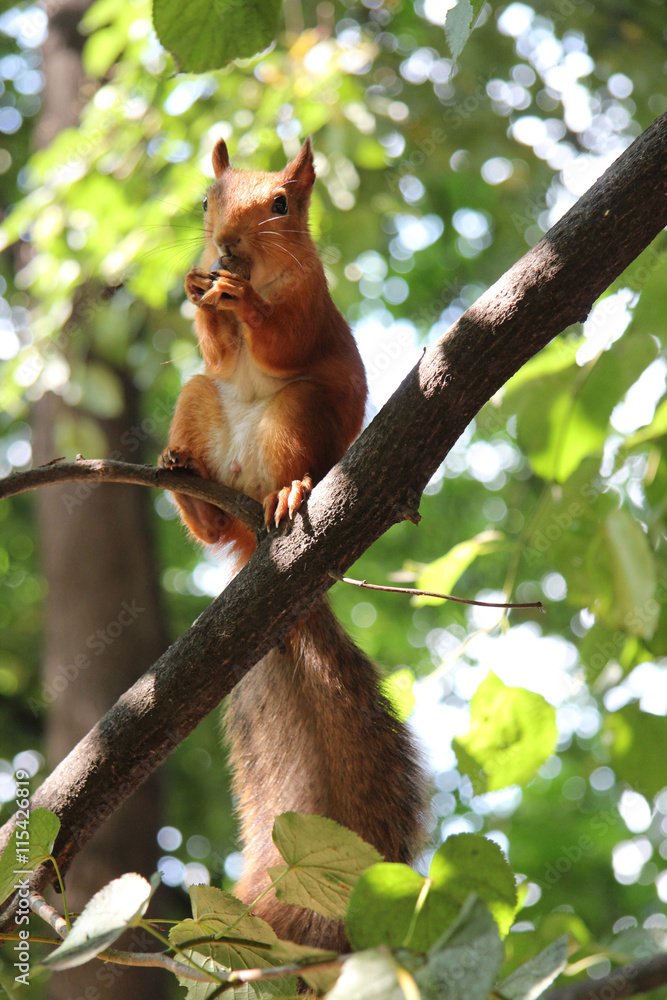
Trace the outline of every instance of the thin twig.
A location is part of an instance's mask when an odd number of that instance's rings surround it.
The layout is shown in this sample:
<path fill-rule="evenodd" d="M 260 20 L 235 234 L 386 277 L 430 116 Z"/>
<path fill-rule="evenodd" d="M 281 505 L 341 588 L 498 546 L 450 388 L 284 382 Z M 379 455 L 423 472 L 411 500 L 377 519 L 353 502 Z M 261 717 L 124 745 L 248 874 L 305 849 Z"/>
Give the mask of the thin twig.
<path fill-rule="evenodd" d="M 350 957 L 347 953 L 332 959 L 322 960 L 307 964 L 298 964 L 243 970 L 236 970 L 228 974 L 227 983 L 244 983 L 290 976 L 295 975 L 302 975 L 305 971 L 322 970 L 339 967 Z"/>
<path fill-rule="evenodd" d="M 245 524 L 258 536 L 265 532 L 262 504 L 238 491 L 182 470 L 161 469 L 150 465 L 137 465 L 118 461 L 98 459 L 86 460 L 78 457 L 76 462 L 70 463 L 57 459 L 37 468 L 23 472 L 13 473 L 0 481 L 0 500 L 5 498 L 48 485 L 74 481 L 130 483 L 176 492 L 207 501 L 232 515 Z"/>
<path fill-rule="evenodd" d="M 160 952 L 146 953 L 121 951 L 114 949 L 107 949 L 95 957 L 101 960 L 113 964 L 143 967 L 157 967 L 166 969 L 184 978 L 211 984 L 218 982 L 221 977 L 216 977 L 199 968 L 188 966 Z"/>
<path fill-rule="evenodd" d="M 31 910 L 38 916 L 51 926 L 62 939 L 66 938 L 68 933 L 67 923 L 64 917 L 53 907 L 47 903 L 43 896 L 31 890 L 28 897 L 28 902 Z"/>
<path fill-rule="evenodd" d="M 474 600 L 412 588 L 407 588 L 370 584 L 365 580 L 358 580 L 340 575 L 332 572 L 331 576 L 338 581 L 366 589 L 384 592 L 407 594 L 411 596 L 427 596 L 469 605 L 508 609 L 536 609 L 542 613 L 546 613 L 542 602 L 522 603 L 499 603 Z"/>
<path fill-rule="evenodd" d="M 108 949 L 95 956 L 101 960 L 115 964 L 148 967 L 161 967 L 178 975 L 201 982 L 211 983 L 218 981 L 204 970 L 189 967 L 162 953 L 125 952 L 113 949 Z M 53 928 L 62 939 L 66 939 L 68 935 L 66 920 L 39 894 L 31 891 L 28 898 L 30 909 Z"/>

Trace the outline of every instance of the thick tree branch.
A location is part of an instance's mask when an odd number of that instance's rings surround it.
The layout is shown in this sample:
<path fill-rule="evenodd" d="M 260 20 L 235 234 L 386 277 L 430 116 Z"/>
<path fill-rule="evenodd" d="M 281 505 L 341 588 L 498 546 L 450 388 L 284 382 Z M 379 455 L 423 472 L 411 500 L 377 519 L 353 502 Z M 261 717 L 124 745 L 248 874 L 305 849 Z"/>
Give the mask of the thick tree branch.
<path fill-rule="evenodd" d="M 206 500 L 239 519 L 257 535 L 264 534 L 264 521 L 262 505 L 243 493 L 215 482 L 198 477 L 185 471 L 156 468 L 148 465 L 142 466 L 124 462 L 108 460 L 86 460 L 79 457 L 76 462 L 70 463 L 58 460 L 25 472 L 14 473 L 0 481 L 0 500 L 5 498 L 51 484 L 76 481 L 91 482 L 96 486 L 102 482 L 139 484 L 158 489 L 177 491 L 196 498 Z M 78 504 L 77 498 L 73 498 L 73 504 Z"/>
<path fill-rule="evenodd" d="M 608 975 L 600 979 L 577 982 L 569 985 L 556 988 L 545 993 L 541 1000 L 615 1000 L 651 991 L 667 982 L 667 954 L 660 954 L 642 963 L 632 964 L 615 969 Z"/>
<path fill-rule="evenodd" d="M 253 558 L 196 622 L 116 704 L 34 793 L 32 804 L 56 811 L 63 824 L 53 852 L 64 868 L 97 828 L 227 693 L 254 663 L 279 641 L 307 607 L 333 584 L 332 572 L 341 574 L 393 523 L 414 517 L 424 486 L 474 415 L 524 362 L 570 324 L 584 319 L 598 296 L 652 240 L 667 223 L 667 118 L 665 114 L 640 136 L 550 232 L 473 305 L 434 347 L 430 348 L 354 446 L 314 491 L 302 516 L 298 516 L 291 531 L 274 532 L 260 544 Z M 44 868 L 35 874 L 33 888 L 38 892 L 54 875 Z M 0 850 L 6 843 L 14 823 L 9 821 L 0 832 Z"/>

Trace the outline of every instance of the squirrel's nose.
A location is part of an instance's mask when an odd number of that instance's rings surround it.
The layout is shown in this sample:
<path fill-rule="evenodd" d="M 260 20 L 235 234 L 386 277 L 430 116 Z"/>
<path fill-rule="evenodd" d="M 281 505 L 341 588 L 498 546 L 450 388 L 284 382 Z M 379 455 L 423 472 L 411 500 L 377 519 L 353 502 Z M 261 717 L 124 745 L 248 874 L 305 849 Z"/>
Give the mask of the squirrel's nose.
<path fill-rule="evenodd" d="M 216 240 L 216 244 L 222 256 L 233 256 L 233 251 L 241 241 L 239 237 L 221 236 L 220 240 Z"/>

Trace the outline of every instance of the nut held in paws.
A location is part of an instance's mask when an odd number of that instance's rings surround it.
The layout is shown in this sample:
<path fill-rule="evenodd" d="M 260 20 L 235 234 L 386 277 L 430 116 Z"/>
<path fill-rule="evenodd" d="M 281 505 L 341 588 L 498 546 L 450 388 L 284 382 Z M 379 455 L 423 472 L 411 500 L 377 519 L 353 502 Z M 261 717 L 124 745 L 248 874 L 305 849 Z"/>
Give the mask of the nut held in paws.
<path fill-rule="evenodd" d="M 250 280 L 251 270 L 249 262 L 243 258 L 231 256 L 219 257 L 211 266 L 211 273 L 223 270 L 233 273 L 246 280 Z"/>

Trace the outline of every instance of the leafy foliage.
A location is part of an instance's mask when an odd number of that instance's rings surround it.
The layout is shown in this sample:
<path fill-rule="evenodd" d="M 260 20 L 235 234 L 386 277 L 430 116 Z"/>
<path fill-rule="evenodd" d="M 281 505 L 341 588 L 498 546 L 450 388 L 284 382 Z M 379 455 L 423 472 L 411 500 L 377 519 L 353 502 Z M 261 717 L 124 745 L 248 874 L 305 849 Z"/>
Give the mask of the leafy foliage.
<path fill-rule="evenodd" d="M 430 997 L 449 996 L 463 1000 L 484 1000 L 491 990 L 504 960 L 500 932 L 507 933 L 518 904 L 513 875 L 498 846 L 475 834 L 450 838 L 435 854 L 428 879 L 422 879 L 406 865 L 370 864 L 378 854 L 355 834 L 324 818 L 288 813 L 277 818 L 273 838 L 289 867 L 273 869 L 273 890 L 290 874 L 298 892 L 287 891 L 282 899 L 327 915 L 345 917 L 355 954 L 342 960 L 332 953 L 279 940 L 273 929 L 237 898 L 212 886 L 200 885 L 189 888 L 193 916 L 173 926 L 168 939 L 177 962 L 178 981 L 187 988 L 189 1000 L 204 1000 L 224 986 L 236 998 L 290 996 L 296 988 L 295 968 L 318 994 L 389 1000 L 402 995 Z M 81 965 L 102 954 L 129 927 L 153 928 L 143 918 L 160 873 L 149 882 L 132 873 L 110 882 L 89 901 L 64 941 L 42 963 L 57 971 Z M 565 963 L 565 938 L 560 939 L 518 969 L 497 988 L 509 1000 L 534 1000 Z M 322 906 L 322 886 L 330 885 L 332 872 L 342 870 L 346 881 L 354 889 L 346 913 Z M 404 900 L 397 900 L 406 885 L 409 892 Z M 485 902 L 472 893 L 478 888 Z"/>
<path fill-rule="evenodd" d="M 384 944 L 394 948 L 409 947 L 421 952 L 427 952 L 440 938 L 444 927 L 452 923 L 469 894 L 473 892 L 487 904 L 503 934 L 508 932 L 518 905 L 514 877 L 498 846 L 485 838 L 475 834 L 461 834 L 449 838 L 434 855 L 428 878 L 421 877 L 406 865 L 383 863 L 370 867 L 360 878 L 353 892 L 348 910 L 347 928 L 350 941 L 358 950 Z"/>

